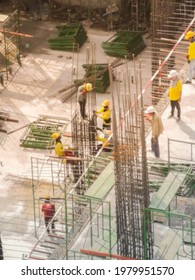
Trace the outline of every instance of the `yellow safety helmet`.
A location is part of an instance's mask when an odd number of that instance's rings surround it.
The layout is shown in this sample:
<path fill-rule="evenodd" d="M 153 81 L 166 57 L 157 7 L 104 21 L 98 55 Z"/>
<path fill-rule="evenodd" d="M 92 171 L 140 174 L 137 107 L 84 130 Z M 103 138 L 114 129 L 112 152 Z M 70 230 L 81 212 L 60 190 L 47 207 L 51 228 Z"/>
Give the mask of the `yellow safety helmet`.
<path fill-rule="evenodd" d="M 60 134 L 55 132 L 55 133 L 52 134 L 52 138 L 55 139 L 57 139 L 60 135 Z"/>
<path fill-rule="evenodd" d="M 104 100 L 104 102 L 102 104 L 103 107 L 108 107 L 110 105 L 110 101 L 108 100 Z"/>
<path fill-rule="evenodd" d="M 92 89 L 92 84 L 91 83 L 88 83 L 84 84 L 84 87 L 86 91 L 91 91 Z"/>
<path fill-rule="evenodd" d="M 48 194 L 47 194 L 43 197 L 47 200 L 51 199 L 50 198 L 50 195 Z"/>
<path fill-rule="evenodd" d="M 192 31 L 188 31 L 185 36 L 186 41 L 187 40 L 195 36 L 195 33 Z"/>

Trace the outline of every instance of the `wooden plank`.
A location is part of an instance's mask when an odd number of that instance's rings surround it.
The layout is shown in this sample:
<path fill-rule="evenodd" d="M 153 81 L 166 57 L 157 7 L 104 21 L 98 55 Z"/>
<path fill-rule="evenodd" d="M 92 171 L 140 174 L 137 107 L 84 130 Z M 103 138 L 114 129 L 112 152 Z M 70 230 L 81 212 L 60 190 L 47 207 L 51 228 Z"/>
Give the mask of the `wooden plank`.
<path fill-rule="evenodd" d="M 43 260 L 48 260 L 45 258 L 41 258 L 37 256 L 30 256 L 28 259 Z"/>
<path fill-rule="evenodd" d="M 112 162 L 110 162 L 107 167 L 103 170 L 102 174 L 98 176 L 98 177 L 96 180 L 85 194 L 85 196 L 95 197 L 101 199 L 105 198 L 105 197 L 114 185 L 115 181 L 114 174 L 114 163 Z"/>
<path fill-rule="evenodd" d="M 116 254 L 110 254 L 106 252 L 93 251 L 93 250 L 80 249 L 80 252 L 83 254 L 94 256 L 108 258 L 106 257 L 122 260 L 137 260 L 137 259 L 129 257 Z"/>
<path fill-rule="evenodd" d="M 62 239 L 64 239 L 64 236 L 57 235 L 53 234 L 48 234 L 49 237 L 57 238 Z"/>
<path fill-rule="evenodd" d="M 153 195 L 149 208 L 161 210 L 165 211 L 169 205 L 171 201 L 177 192 L 179 188 L 182 184 L 187 174 L 183 173 L 180 173 L 175 171 L 171 171 L 166 178 L 159 190 Z"/>

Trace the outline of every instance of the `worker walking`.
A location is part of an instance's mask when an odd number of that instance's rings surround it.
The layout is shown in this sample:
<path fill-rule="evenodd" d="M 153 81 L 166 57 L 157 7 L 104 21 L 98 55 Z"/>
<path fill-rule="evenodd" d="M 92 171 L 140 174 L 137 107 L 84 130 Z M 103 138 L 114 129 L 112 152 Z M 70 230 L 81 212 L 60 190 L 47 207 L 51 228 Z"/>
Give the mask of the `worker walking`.
<path fill-rule="evenodd" d="M 163 131 L 164 129 L 162 121 L 160 115 L 158 114 L 153 106 L 149 106 L 145 112 L 145 116 L 147 120 L 151 123 L 152 131 L 151 146 L 152 152 L 154 152 L 155 157 L 157 158 L 161 157 L 160 156 L 159 142 L 158 139 L 160 135 Z"/>
<path fill-rule="evenodd" d="M 187 84 L 192 83 L 192 79 L 195 74 L 195 33 L 192 31 L 188 31 L 185 36 L 185 39 L 189 41 L 190 43 L 189 47 L 188 48 L 187 58 L 189 65 L 188 74 L 188 78 L 186 82 L 185 83 Z"/>
<path fill-rule="evenodd" d="M 96 116 L 101 118 L 103 123 L 102 128 L 107 130 L 111 130 L 111 118 L 110 101 L 108 100 L 104 100 L 103 104 L 102 102 L 102 107 L 98 110 L 96 112 Z"/>
<path fill-rule="evenodd" d="M 87 94 L 87 92 L 90 92 L 93 88 L 92 89 L 92 84 L 90 83 L 85 83 L 79 87 L 78 90 L 78 100 L 80 108 L 80 113 L 83 119 L 85 119 L 87 117 L 86 112 Z"/>
<path fill-rule="evenodd" d="M 48 227 L 47 229 L 47 227 L 50 222 L 55 214 L 55 205 L 51 202 L 50 197 L 51 196 L 47 195 L 45 197 L 45 201 L 43 205 L 42 206 L 42 211 L 44 215 L 45 226 L 46 226 L 48 234 L 49 232 L 50 234 L 50 228 Z M 51 228 L 53 232 L 55 230 L 54 219 L 51 224 Z"/>
<path fill-rule="evenodd" d="M 182 92 L 182 84 L 178 77 L 178 74 L 176 70 L 171 70 L 168 75 L 168 77 L 170 80 L 170 86 L 168 90 L 168 96 L 170 100 L 171 108 L 171 113 L 168 118 L 170 118 L 174 116 L 175 106 L 177 109 L 177 121 L 179 121 L 181 116 L 181 111 L 180 104 Z"/>

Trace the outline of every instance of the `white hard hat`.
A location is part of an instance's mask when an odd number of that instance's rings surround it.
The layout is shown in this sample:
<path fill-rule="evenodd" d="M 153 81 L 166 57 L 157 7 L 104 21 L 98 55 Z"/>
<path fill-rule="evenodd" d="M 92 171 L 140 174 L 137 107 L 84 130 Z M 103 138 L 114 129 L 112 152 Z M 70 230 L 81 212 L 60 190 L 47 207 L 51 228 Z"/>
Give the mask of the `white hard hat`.
<path fill-rule="evenodd" d="M 145 114 L 154 113 L 156 112 L 155 108 L 152 106 L 150 106 L 146 109 Z"/>
<path fill-rule="evenodd" d="M 171 70 L 168 75 L 168 78 L 172 78 L 178 76 L 178 74 L 176 70 Z"/>

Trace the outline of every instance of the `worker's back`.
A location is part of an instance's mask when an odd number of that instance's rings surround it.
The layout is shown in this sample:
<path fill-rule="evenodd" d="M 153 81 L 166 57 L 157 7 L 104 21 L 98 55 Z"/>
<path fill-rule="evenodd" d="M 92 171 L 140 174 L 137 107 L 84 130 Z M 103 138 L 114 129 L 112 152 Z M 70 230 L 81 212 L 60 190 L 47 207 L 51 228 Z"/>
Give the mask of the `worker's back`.
<path fill-rule="evenodd" d="M 50 203 L 44 203 L 42 206 L 42 212 L 44 213 L 44 217 L 53 217 L 55 213 L 55 205 L 53 203 L 49 202 Z"/>

